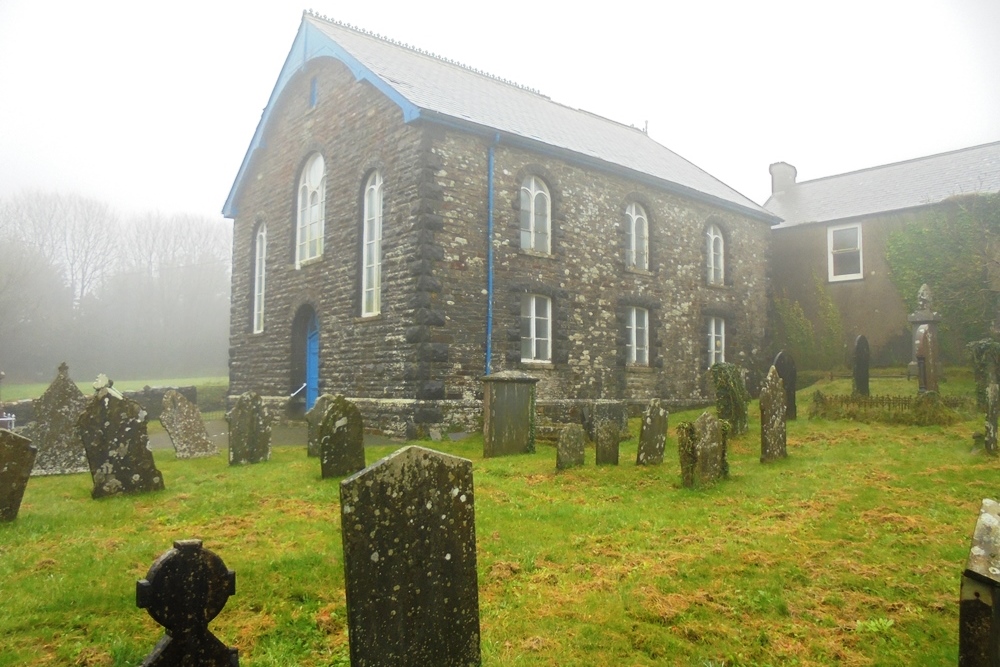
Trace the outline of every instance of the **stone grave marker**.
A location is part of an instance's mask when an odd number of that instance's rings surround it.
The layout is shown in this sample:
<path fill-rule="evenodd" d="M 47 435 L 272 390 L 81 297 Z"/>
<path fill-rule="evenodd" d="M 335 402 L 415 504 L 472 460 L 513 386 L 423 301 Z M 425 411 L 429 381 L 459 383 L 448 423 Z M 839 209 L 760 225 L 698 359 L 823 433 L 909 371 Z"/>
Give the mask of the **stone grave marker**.
<path fill-rule="evenodd" d="M 556 466 L 558 470 L 564 470 L 570 468 L 584 465 L 585 440 L 586 436 L 581 424 L 568 424 L 561 430 L 557 446 L 557 459 Z"/>
<path fill-rule="evenodd" d="M 620 451 L 619 447 L 621 436 L 621 428 L 618 422 L 614 420 L 603 420 L 597 422 L 595 427 L 596 433 L 596 439 L 595 443 L 596 451 L 595 461 L 596 465 L 618 465 Z"/>
<path fill-rule="evenodd" d="M 76 420 L 89 401 L 68 375 L 68 366 L 63 362 L 59 367 L 56 377 L 40 398 L 32 401 L 33 420 L 18 432 L 32 441 L 38 450 L 32 475 L 42 475 L 71 474 L 89 471 L 84 447 L 76 428 Z"/>
<path fill-rule="evenodd" d="M 146 416 L 145 410 L 136 401 L 116 397 L 114 390 L 108 386 L 99 388 L 77 421 L 77 428 L 84 445 L 93 482 L 92 497 L 97 498 L 123 494 L 140 493 L 165 489 L 162 475 L 156 467 L 148 442 Z"/>
<path fill-rule="evenodd" d="M 992 383 L 988 385 L 986 393 L 986 408 L 985 435 L 983 445 L 986 453 L 993 456 L 997 456 L 998 426 L 998 416 L 1000 416 L 1000 385 Z"/>
<path fill-rule="evenodd" d="M 518 371 L 504 371 L 483 376 L 484 398 L 484 458 L 535 452 L 535 412 L 536 386 L 540 379 Z"/>
<path fill-rule="evenodd" d="M 409 445 L 343 481 L 340 488 L 342 537 L 351 665 L 355 667 L 411 666 L 468 667 L 481 664 L 472 461 Z"/>
<path fill-rule="evenodd" d="M 208 625 L 223 609 L 229 597 L 235 594 L 235 573 L 227 568 L 221 558 L 211 551 L 203 548 L 201 539 L 174 541 L 174 547 L 163 554 L 153 563 L 144 579 L 136 583 L 136 606 L 146 610 L 155 621 L 166 628 L 166 633 L 142 663 L 140 667 L 239 667 L 238 649 L 227 647 L 209 631 Z"/>
<path fill-rule="evenodd" d="M 659 399 L 652 399 L 648 405 L 642 418 L 636 464 L 641 465 L 659 465 L 663 462 L 668 426 L 668 412 Z"/>
<path fill-rule="evenodd" d="M 787 457 L 785 413 L 785 393 L 783 383 L 774 365 L 769 371 L 760 391 L 759 404 L 761 415 L 761 452 L 760 461 L 763 463 Z"/>
<path fill-rule="evenodd" d="M 995 667 L 1000 659 L 1000 504 L 991 499 L 983 499 L 978 519 L 974 530 L 969 556 L 961 578 L 959 614 L 959 639 L 958 664 L 962 667 Z"/>
<path fill-rule="evenodd" d="M 797 420 L 796 399 L 796 394 L 797 372 L 795 362 L 791 354 L 782 349 L 775 358 L 773 365 L 776 369 L 779 376 L 782 380 L 784 386 L 786 397 L 786 411 L 785 416 L 786 420 Z"/>
<path fill-rule="evenodd" d="M 856 339 L 854 348 L 853 361 L 853 392 L 855 395 L 870 396 L 870 347 L 867 338 L 863 335 L 859 335 Z"/>
<path fill-rule="evenodd" d="M 305 415 L 308 427 L 307 446 L 307 456 L 312 457 L 320 457 L 320 428 L 326 411 L 335 396 L 325 393 L 318 397 L 313 406 Z"/>
<path fill-rule="evenodd" d="M 0 429 L 0 522 L 12 521 L 17 517 L 29 477 L 36 458 L 37 450 L 28 439 L 4 429 Z"/>
<path fill-rule="evenodd" d="M 596 442 L 598 435 L 598 426 L 603 422 L 611 421 L 617 424 L 621 435 L 627 438 L 628 434 L 628 407 L 625 401 L 617 400 L 599 399 L 583 404 L 581 408 L 583 425 L 588 436 Z"/>
<path fill-rule="evenodd" d="M 321 473 L 323 478 L 341 477 L 355 473 L 365 467 L 364 440 L 364 427 L 360 410 L 343 396 L 338 394 L 331 399 L 319 429 L 321 460 Z"/>
<path fill-rule="evenodd" d="M 208 435 L 199 409 L 178 391 L 171 389 L 164 394 L 162 411 L 159 418 L 173 445 L 177 459 L 186 459 L 217 455 L 218 448 Z"/>
<path fill-rule="evenodd" d="M 706 411 L 694 422 L 685 422 L 678 425 L 678 445 L 682 480 L 684 487 L 693 487 L 727 478 L 729 471 L 727 456 L 726 428 L 715 416 Z"/>
<path fill-rule="evenodd" d="M 271 424 L 271 416 L 258 393 L 246 392 L 240 396 L 227 416 L 229 427 L 229 465 L 255 464 L 269 460 L 270 456 Z"/>
<path fill-rule="evenodd" d="M 937 392 L 939 388 L 938 381 L 938 364 L 936 358 L 937 344 L 934 331 L 929 325 L 925 324 L 917 328 L 918 339 L 916 351 L 919 387 L 919 392 Z"/>
<path fill-rule="evenodd" d="M 730 434 L 735 437 L 749 432 L 749 405 L 751 397 L 746 384 L 746 370 L 738 365 L 730 363 L 715 363 L 710 370 L 716 394 L 715 400 L 717 417 L 728 422 L 730 426 Z"/>

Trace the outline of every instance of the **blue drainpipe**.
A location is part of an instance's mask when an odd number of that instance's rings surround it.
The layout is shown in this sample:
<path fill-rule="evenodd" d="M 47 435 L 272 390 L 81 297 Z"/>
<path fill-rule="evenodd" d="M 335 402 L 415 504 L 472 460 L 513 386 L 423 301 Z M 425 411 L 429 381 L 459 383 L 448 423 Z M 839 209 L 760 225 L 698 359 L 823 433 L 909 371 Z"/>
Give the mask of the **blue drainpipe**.
<path fill-rule="evenodd" d="M 487 302 L 485 342 L 485 375 L 491 374 L 492 356 L 493 302 L 494 298 L 494 253 L 493 244 L 494 222 L 494 184 L 495 162 L 495 147 L 499 144 L 500 136 L 498 132 L 490 146 L 488 154 L 488 209 L 487 232 Z"/>

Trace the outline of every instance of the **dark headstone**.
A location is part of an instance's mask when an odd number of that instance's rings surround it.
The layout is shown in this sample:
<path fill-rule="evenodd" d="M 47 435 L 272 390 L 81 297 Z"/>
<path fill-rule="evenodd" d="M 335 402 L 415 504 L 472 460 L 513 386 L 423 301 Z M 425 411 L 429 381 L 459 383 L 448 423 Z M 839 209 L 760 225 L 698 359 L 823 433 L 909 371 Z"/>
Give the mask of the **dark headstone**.
<path fill-rule="evenodd" d="M 207 549 L 203 549 L 201 539 L 174 541 L 174 547 L 159 557 L 150 568 L 145 579 L 139 580 L 136 585 L 136 606 L 147 610 L 155 621 L 166 628 L 166 633 L 140 667 L 239 667 L 238 649 L 227 647 L 209 631 L 208 625 L 223 609 L 229 597 L 235 594 L 235 573 L 227 568 L 221 558 Z"/>
<path fill-rule="evenodd" d="M 252 464 L 266 461 L 270 459 L 271 417 L 260 396 L 254 392 L 246 392 L 240 396 L 227 416 L 229 427 L 229 465 Z"/>
<path fill-rule="evenodd" d="M 37 450 L 28 439 L 4 429 L 0 429 L 0 522 L 13 521 L 17 516 L 30 474 L 36 458 Z"/>
<path fill-rule="evenodd" d="M 785 393 L 783 383 L 774 366 L 772 366 L 762 386 L 759 398 L 759 404 L 761 415 L 761 452 L 760 461 L 763 463 L 787 457 L 785 413 Z"/>
<path fill-rule="evenodd" d="M 642 419 L 636 463 L 638 465 L 657 465 L 662 464 L 668 427 L 668 412 L 659 399 L 652 399 L 647 407 Z"/>
<path fill-rule="evenodd" d="M 341 482 L 341 517 L 350 655 L 352 667 L 413 666 L 466 667 L 480 664 L 480 648 L 473 473 L 471 461 L 410 445 Z"/>
<path fill-rule="evenodd" d="M 786 420 L 797 420 L 796 399 L 797 371 L 795 362 L 792 356 L 786 351 L 782 349 L 775 358 L 773 365 L 782 381 L 784 386 L 786 399 L 786 411 L 785 416 Z"/>
<path fill-rule="evenodd" d="M 727 446 L 726 429 L 721 421 L 709 412 L 704 412 L 696 422 L 684 422 L 678 425 L 678 446 L 682 479 L 684 487 L 694 487 L 728 477 L 729 469 L 727 457 Z"/>
<path fill-rule="evenodd" d="M 607 420 L 596 423 L 596 439 L 595 444 L 596 450 L 595 463 L 598 465 L 619 465 L 619 446 L 621 438 L 621 428 L 617 421 Z"/>
<path fill-rule="evenodd" d="M 621 435 L 627 438 L 628 434 L 628 407 L 625 401 L 602 399 L 583 404 L 581 411 L 584 428 L 589 438 L 596 442 L 598 435 L 598 427 L 601 423 L 610 422 L 617 424 Z"/>
<path fill-rule="evenodd" d="M 1000 504 L 990 499 L 984 499 L 974 532 L 969 556 L 961 580 L 959 618 L 959 656 L 958 663 L 960 667 L 996 667 L 1000 658 Z"/>
<path fill-rule="evenodd" d="M 870 384 L 869 380 L 870 370 L 870 348 L 867 338 L 863 335 L 859 335 L 856 339 L 854 348 L 853 363 L 853 392 L 855 395 L 870 396 Z"/>
<path fill-rule="evenodd" d="M 557 446 L 557 469 L 561 470 L 584 465 L 585 441 L 586 437 L 582 426 L 578 424 L 568 424 L 561 430 Z"/>
<path fill-rule="evenodd" d="M 30 439 L 38 451 L 32 475 L 68 474 L 88 471 L 87 459 L 84 447 L 76 428 L 77 419 L 88 403 L 87 398 L 68 375 L 68 367 L 64 362 L 59 368 L 56 377 L 40 398 L 32 400 L 34 421 L 20 430 L 21 435 Z"/>
<path fill-rule="evenodd" d="M 209 437 L 199 409 L 178 391 L 170 389 L 164 395 L 162 401 L 162 411 L 159 418 L 174 447 L 177 459 L 185 459 L 217 455 L 218 449 Z"/>
<path fill-rule="evenodd" d="M 338 394 L 330 400 L 319 430 L 321 458 L 321 473 L 323 478 L 341 477 L 355 473 L 365 467 L 364 441 L 364 427 L 360 410 L 343 396 Z"/>
<path fill-rule="evenodd" d="M 987 386 L 986 399 L 986 416 L 985 431 L 983 443 L 984 448 L 987 454 L 996 456 L 998 451 L 997 445 L 998 437 L 998 416 L 1000 416 L 1000 386 L 994 383 Z"/>
<path fill-rule="evenodd" d="M 917 332 L 919 337 L 917 343 L 917 367 L 919 392 L 937 392 L 939 388 L 938 381 L 938 367 L 936 357 L 937 344 L 935 338 L 934 330 L 929 325 L 925 324 L 918 327 Z"/>
<path fill-rule="evenodd" d="M 484 458 L 535 452 L 535 407 L 536 385 L 539 379 L 517 371 L 503 371 L 483 377 L 484 389 Z"/>
<path fill-rule="evenodd" d="M 308 426 L 307 447 L 307 456 L 312 457 L 320 457 L 320 428 L 326 411 L 334 397 L 332 394 L 323 394 L 317 398 L 313 406 L 305 415 Z"/>
<path fill-rule="evenodd" d="M 98 498 L 122 494 L 141 493 L 164 489 L 163 476 L 156 467 L 148 441 L 145 409 L 133 400 L 116 397 L 105 388 L 98 391 L 90 400 L 87 407 L 77 420 L 77 428 L 84 446 L 93 481 L 92 498 Z"/>
<path fill-rule="evenodd" d="M 746 370 L 736 364 L 724 363 L 718 363 L 711 366 L 711 371 L 716 393 L 716 410 L 718 419 L 727 421 L 730 426 L 730 434 L 734 436 L 746 434 L 749 430 L 749 405 L 751 398 L 746 383 Z"/>
<path fill-rule="evenodd" d="M 917 310 L 909 315 L 907 319 L 912 328 L 913 352 L 913 357 L 907 368 L 908 377 L 921 377 L 921 372 L 919 367 L 921 362 L 920 357 L 922 353 L 918 353 L 924 331 L 929 331 L 932 342 L 936 345 L 937 327 L 941 320 L 940 315 L 933 310 L 933 301 L 928 284 L 923 284 L 920 288 L 917 295 L 918 306 Z M 936 350 L 930 354 L 936 360 L 933 370 L 935 377 L 940 377 L 941 373 L 940 363 Z"/>

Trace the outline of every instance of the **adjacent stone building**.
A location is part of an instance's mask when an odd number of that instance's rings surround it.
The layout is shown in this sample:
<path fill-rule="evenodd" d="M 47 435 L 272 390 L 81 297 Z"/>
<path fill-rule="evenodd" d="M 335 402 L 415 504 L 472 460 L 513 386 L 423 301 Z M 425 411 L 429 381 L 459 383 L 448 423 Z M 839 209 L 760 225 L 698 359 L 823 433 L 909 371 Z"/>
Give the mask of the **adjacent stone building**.
<path fill-rule="evenodd" d="M 272 403 L 301 413 L 321 392 L 342 393 L 361 408 L 368 427 L 399 435 L 420 433 L 431 426 L 474 428 L 480 416 L 483 374 L 517 369 L 538 377 L 538 408 L 612 398 L 640 406 L 656 396 L 674 404 L 708 400 L 703 371 L 715 360 L 762 366 L 770 227 L 778 218 L 653 140 L 643 131 L 558 104 L 541 94 L 410 47 L 306 13 L 223 210 L 234 221 L 230 395 L 255 390 Z"/>

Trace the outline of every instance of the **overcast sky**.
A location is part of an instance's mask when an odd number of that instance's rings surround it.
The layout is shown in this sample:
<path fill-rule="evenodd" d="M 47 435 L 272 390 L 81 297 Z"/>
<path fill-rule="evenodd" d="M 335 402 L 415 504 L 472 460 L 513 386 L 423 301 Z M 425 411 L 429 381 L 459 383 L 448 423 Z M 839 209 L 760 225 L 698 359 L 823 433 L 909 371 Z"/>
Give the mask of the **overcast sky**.
<path fill-rule="evenodd" d="M 306 8 L 539 90 L 556 101 L 648 130 L 653 138 L 760 204 L 771 192 L 767 165 L 778 160 L 794 164 L 803 180 L 1000 140 L 1000 0 L 727 0 L 497 3 L 298 0 L 177 0 L 161 3 L 114 0 L 0 0 L 0 198 L 28 188 L 78 193 L 108 201 L 123 212 L 152 210 L 220 217 L 222 208 Z"/>

